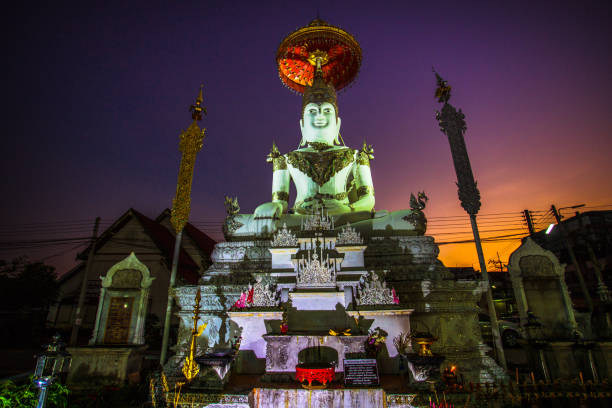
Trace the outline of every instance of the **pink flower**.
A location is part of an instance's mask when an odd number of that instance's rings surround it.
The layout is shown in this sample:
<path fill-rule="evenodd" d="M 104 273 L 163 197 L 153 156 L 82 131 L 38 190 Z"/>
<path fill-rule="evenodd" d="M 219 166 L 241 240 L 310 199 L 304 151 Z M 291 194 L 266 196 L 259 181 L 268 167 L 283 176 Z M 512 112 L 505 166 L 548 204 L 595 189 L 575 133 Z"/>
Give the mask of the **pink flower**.
<path fill-rule="evenodd" d="M 247 293 L 243 292 L 238 300 L 235 302 L 234 307 L 240 309 L 245 308 L 246 306 L 246 294 Z"/>
<path fill-rule="evenodd" d="M 400 302 L 399 297 L 398 297 L 394 288 L 392 288 L 392 291 L 393 301 L 395 304 L 399 304 Z"/>

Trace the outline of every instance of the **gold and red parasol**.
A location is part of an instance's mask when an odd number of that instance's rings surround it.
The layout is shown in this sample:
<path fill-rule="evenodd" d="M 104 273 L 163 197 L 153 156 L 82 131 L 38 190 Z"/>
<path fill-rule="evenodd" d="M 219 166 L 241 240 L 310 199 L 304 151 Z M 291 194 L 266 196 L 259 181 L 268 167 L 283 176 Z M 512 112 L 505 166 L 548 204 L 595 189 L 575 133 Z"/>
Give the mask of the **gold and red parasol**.
<path fill-rule="evenodd" d="M 311 86 L 317 66 L 321 68 L 325 81 L 334 86 L 336 91 L 343 89 L 353 81 L 357 75 L 361 63 L 362 55 L 360 46 L 353 36 L 340 28 L 332 26 L 319 19 L 315 19 L 306 26 L 297 30 L 286 37 L 279 46 L 276 57 L 280 80 L 290 89 L 299 93 L 303 93 L 306 86 Z"/>

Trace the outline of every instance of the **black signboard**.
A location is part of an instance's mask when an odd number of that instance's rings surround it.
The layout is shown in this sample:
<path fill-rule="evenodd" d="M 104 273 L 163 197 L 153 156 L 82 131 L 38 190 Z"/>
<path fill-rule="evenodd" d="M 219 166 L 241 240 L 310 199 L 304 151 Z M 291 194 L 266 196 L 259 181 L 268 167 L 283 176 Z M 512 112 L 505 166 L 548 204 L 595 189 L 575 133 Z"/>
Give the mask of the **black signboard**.
<path fill-rule="evenodd" d="M 379 380 L 376 359 L 344 359 L 344 380 L 345 386 L 375 386 L 379 385 Z"/>

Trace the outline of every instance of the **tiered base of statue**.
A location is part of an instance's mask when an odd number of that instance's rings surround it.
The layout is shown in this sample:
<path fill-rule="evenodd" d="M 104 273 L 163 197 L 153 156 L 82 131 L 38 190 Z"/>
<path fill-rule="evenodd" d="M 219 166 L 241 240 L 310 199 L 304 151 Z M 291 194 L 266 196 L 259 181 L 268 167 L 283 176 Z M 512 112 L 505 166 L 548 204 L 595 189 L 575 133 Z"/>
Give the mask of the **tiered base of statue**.
<path fill-rule="evenodd" d="M 440 368 L 455 366 L 466 382 L 492 382 L 503 378 L 503 372 L 486 353 L 489 348 L 483 344 L 477 318 L 477 303 L 484 288 L 479 280 L 457 280 L 437 259 L 438 249 L 432 237 L 395 235 L 389 230 L 382 236 L 363 237 L 350 226 L 334 227 L 331 217 L 320 213 L 304 217 L 297 229 L 280 228 L 271 240 L 256 240 L 218 243 L 213 254 L 213 264 L 203 276 L 199 286 L 185 286 L 175 289 L 181 323 L 175 353 L 164 369 L 168 378 L 180 378 L 182 365 L 189 348 L 194 302 L 198 287 L 202 293 L 200 323 L 207 323 L 206 329 L 197 340 L 197 356 L 219 356 L 233 347 L 238 349 L 235 359 L 203 366 L 190 387 L 207 392 L 222 392 L 230 376 L 250 376 L 265 385 L 257 393 L 261 401 L 275 401 L 279 398 L 302 398 L 296 378 L 297 367 L 307 367 L 306 371 L 331 370 L 329 381 L 343 384 L 346 361 L 357 359 L 374 359 L 381 379 L 390 374 L 404 374 L 407 389 L 439 376 Z M 437 366 L 426 372 L 406 358 L 416 352 L 410 341 L 410 334 L 428 332 L 437 340 L 431 347 Z M 306 388 L 324 388 L 330 385 L 327 379 L 301 384 Z M 342 390 L 328 390 L 325 398 L 349 398 L 335 394 L 348 391 L 346 387 Z M 281 384 L 287 384 L 292 396 L 284 395 Z M 375 389 L 385 390 L 385 383 L 369 384 Z M 354 406 L 379 406 L 375 396 L 368 394 L 374 404 Z M 265 384 L 272 382 L 275 391 L 266 391 Z"/>

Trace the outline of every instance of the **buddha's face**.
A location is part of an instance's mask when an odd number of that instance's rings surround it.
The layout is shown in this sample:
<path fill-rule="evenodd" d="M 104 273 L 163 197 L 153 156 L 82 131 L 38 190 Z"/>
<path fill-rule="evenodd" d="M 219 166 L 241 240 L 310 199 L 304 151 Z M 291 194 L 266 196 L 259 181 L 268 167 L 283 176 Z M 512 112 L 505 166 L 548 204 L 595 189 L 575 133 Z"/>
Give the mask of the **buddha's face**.
<path fill-rule="evenodd" d="M 336 118 L 336 114 L 334 106 L 326 101 L 320 104 L 314 103 L 309 103 L 305 108 L 303 118 L 300 122 L 302 137 L 304 142 L 308 143 L 317 142 L 332 145 L 338 136 L 341 122 L 340 118 Z"/>

